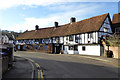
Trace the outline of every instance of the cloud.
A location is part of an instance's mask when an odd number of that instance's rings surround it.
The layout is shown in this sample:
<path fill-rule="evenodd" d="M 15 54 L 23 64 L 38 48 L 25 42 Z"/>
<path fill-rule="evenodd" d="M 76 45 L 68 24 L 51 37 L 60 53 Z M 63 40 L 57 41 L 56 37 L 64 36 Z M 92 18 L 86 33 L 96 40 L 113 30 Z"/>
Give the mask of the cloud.
<path fill-rule="evenodd" d="M 15 24 L 12 26 L 7 27 L 7 30 L 14 31 L 20 32 L 18 31 L 23 30 L 21 31 L 30 30 L 34 30 L 35 29 L 35 25 L 39 25 L 41 29 L 42 28 L 47 27 L 48 25 L 48 28 L 50 24 L 53 25 L 54 24 L 53 21 L 54 21 L 58 18 L 56 17 L 51 17 L 47 18 L 25 18 L 25 20 L 24 24 Z M 2 30 L 6 30 L 5 26 L 4 28 L 3 26 Z"/>
<path fill-rule="evenodd" d="M 7 9 L 12 7 L 16 7 L 21 5 L 32 6 L 44 6 L 56 4 L 61 4 L 69 2 L 117 2 L 120 0 L 0 0 L 0 10 Z"/>
<path fill-rule="evenodd" d="M 54 26 L 54 22 L 56 21 L 60 23 L 58 24 L 61 25 L 66 24 L 70 22 L 70 18 L 72 17 L 76 17 L 78 20 L 79 21 L 84 18 L 86 18 L 87 14 L 88 16 L 88 11 L 90 16 L 91 15 L 95 13 L 96 13 L 97 10 L 101 8 L 101 6 L 105 6 L 103 5 L 96 5 L 98 4 L 94 5 L 96 4 L 92 5 L 94 4 L 86 5 L 81 5 L 83 4 L 79 5 L 76 9 L 73 9 L 77 6 L 76 5 L 66 6 L 66 8 L 62 8 L 66 5 L 56 6 L 56 7 L 54 6 L 55 11 L 57 9 L 61 10 L 59 9 L 64 10 L 57 13 L 52 14 L 45 18 L 41 18 L 29 17 L 24 18 L 24 23 L 22 24 L 15 24 L 12 26 L 7 27 L 8 30 L 12 30 L 20 32 L 18 31 L 23 30 L 21 31 L 29 30 L 33 30 L 35 29 L 35 25 L 39 25 L 40 28 L 49 27 L 50 27 Z M 6 28 L 1 28 L 4 29 Z"/>

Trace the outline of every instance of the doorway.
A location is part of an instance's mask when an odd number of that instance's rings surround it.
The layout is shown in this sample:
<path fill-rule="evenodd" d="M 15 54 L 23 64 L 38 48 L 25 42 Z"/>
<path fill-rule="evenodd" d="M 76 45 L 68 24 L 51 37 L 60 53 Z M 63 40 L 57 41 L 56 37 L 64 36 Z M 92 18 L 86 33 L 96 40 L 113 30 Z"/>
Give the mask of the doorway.
<path fill-rule="evenodd" d="M 60 44 L 53 44 L 53 53 L 59 54 L 61 50 L 62 45 Z"/>

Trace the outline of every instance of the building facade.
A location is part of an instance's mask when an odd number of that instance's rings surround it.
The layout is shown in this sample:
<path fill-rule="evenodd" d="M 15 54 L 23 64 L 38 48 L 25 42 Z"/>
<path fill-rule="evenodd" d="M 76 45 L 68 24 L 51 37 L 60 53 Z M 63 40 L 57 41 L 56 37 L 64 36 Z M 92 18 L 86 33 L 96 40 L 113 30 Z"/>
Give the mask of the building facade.
<path fill-rule="evenodd" d="M 0 44 L 9 43 L 9 39 L 7 35 L 3 34 L 2 36 L 1 34 Z"/>
<path fill-rule="evenodd" d="M 105 40 L 106 36 L 111 36 L 112 32 L 111 26 L 112 24 L 109 14 L 110 13 L 106 13 L 106 14 L 101 15 L 90 18 L 80 21 L 76 22 L 76 18 L 72 18 L 70 19 L 70 23 L 63 25 L 59 26 L 58 23 L 59 22 L 55 22 L 53 27 L 39 29 L 39 26 L 36 25 L 35 28 L 35 30 L 30 31 L 26 31 L 17 37 L 17 46 L 18 50 L 33 50 L 44 51 L 52 53 L 56 53 L 73 54 L 79 54 L 94 55 L 99 56 L 104 55 L 104 47 L 101 43 L 101 40 Z"/>
<path fill-rule="evenodd" d="M 0 43 L 2 44 L 6 43 L 4 44 L 10 44 L 8 43 L 13 44 L 15 42 L 16 36 L 17 38 L 20 33 L 8 31 L 6 30 L 2 30 L 0 36 Z"/>
<path fill-rule="evenodd" d="M 112 27 L 113 33 L 115 33 L 120 34 L 120 13 L 117 13 L 113 15 L 112 23 Z"/>

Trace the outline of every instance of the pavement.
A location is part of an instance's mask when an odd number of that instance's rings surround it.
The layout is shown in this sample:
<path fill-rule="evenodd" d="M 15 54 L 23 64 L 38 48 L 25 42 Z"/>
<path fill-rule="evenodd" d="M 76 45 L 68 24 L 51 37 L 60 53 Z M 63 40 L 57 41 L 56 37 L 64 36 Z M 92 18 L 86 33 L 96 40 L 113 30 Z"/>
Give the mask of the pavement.
<path fill-rule="evenodd" d="M 103 56 L 97 56 L 85 55 L 71 55 L 73 56 L 80 57 L 87 58 L 95 60 L 104 62 L 109 63 L 110 63 L 119 67 L 120 67 L 120 59 L 114 58 L 110 58 Z"/>
<path fill-rule="evenodd" d="M 12 68 L 5 73 L 2 78 L 3 80 L 10 79 L 16 79 L 14 80 L 18 79 L 25 80 L 23 79 L 27 80 L 25 79 L 32 80 L 33 78 L 33 67 L 32 67 L 30 62 L 27 60 L 23 58 L 19 57 L 15 57 L 15 60 Z"/>

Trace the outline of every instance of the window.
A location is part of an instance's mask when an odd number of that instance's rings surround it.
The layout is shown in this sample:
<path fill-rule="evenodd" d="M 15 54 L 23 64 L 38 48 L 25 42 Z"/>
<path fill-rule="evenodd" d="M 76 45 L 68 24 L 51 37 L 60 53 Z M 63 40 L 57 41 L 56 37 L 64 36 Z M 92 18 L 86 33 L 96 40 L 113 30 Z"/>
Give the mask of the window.
<path fill-rule="evenodd" d="M 51 43 L 51 39 L 48 39 L 48 43 Z"/>
<path fill-rule="evenodd" d="M 56 37 L 55 40 L 58 44 L 59 41 L 59 37 Z"/>
<path fill-rule="evenodd" d="M 108 28 L 104 28 L 104 32 L 108 32 Z"/>
<path fill-rule="evenodd" d="M 69 36 L 69 41 L 73 41 L 74 40 L 74 36 L 72 35 Z"/>
<path fill-rule="evenodd" d="M 34 45 L 33 48 L 34 50 L 38 50 L 39 48 L 39 46 L 38 45 Z"/>
<path fill-rule="evenodd" d="M 88 33 L 88 38 L 93 38 L 93 34 L 92 33 Z"/>
<path fill-rule="evenodd" d="M 38 42 L 40 40 L 36 39 L 35 38 L 35 42 Z"/>
<path fill-rule="evenodd" d="M 93 33 L 91 33 L 90 36 L 90 38 L 93 38 Z"/>
<path fill-rule="evenodd" d="M 86 47 L 84 46 L 82 46 L 82 51 L 85 51 L 86 49 Z"/>
<path fill-rule="evenodd" d="M 49 39 L 44 39 L 44 43 L 49 43 Z"/>
<path fill-rule="evenodd" d="M 74 46 L 69 46 L 69 50 L 74 50 Z"/>
<path fill-rule="evenodd" d="M 74 50 L 78 51 L 78 45 L 74 45 Z"/>
<path fill-rule="evenodd" d="M 43 43 L 42 42 L 42 39 L 39 39 L 39 44 Z"/>
<path fill-rule="evenodd" d="M 68 36 L 66 36 L 66 40 L 68 40 Z"/>
<path fill-rule="evenodd" d="M 48 48 L 45 44 L 43 47 L 43 50 L 48 50 Z"/>
<path fill-rule="evenodd" d="M 44 39 L 42 39 L 42 43 L 44 43 Z"/>
<path fill-rule="evenodd" d="M 75 42 L 78 43 L 80 39 L 80 35 L 75 35 Z"/>
<path fill-rule="evenodd" d="M 69 46 L 69 50 L 77 50 L 78 52 L 78 45 L 73 45 L 75 46 Z"/>
<path fill-rule="evenodd" d="M 120 33 L 120 27 L 116 28 L 115 29 L 115 33 Z"/>

